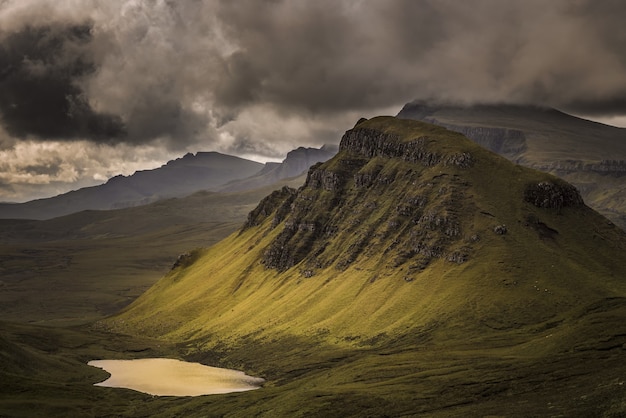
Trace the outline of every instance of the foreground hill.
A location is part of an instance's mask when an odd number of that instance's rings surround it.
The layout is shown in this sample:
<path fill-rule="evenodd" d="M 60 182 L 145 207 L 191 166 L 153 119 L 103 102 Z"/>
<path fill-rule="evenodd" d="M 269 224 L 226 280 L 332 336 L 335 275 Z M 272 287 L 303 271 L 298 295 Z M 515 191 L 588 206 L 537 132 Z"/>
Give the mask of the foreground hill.
<path fill-rule="evenodd" d="M 313 167 L 301 189 L 284 188 L 267 196 L 251 214 L 242 230 L 208 249 L 192 253 L 122 313 L 100 323 L 99 327 L 130 334 L 151 336 L 180 346 L 187 358 L 239 367 L 269 380 L 267 386 L 256 392 L 213 401 L 200 399 L 176 405 L 185 415 L 274 416 L 475 416 L 492 415 L 519 416 L 597 416 L 626 413 L 626 394 L 622 381 L 626 368 L 626 268 L 623 263 L 626 234 L 586 205 L 575 188 L 556 177 L 513 164 L 452 131 L 421 122 L 384 117 L 363 121 L 343 136 L 337 157 Z"/>
<path fill-rule="evenodd" d="M 245 178 L 258 172 L 263 168 L 263 164 L 233 156 L 212 152 L 200 152 L 196 154 L 188 154 L 181 158 L 171 161 L 157 169 L 139 171 L 130 176 L 117 176 L 110 179 L 105 184 L 76 190 L 50 198 L 16 204 L 0 203 L 0 219 L 49 219 L 85 210 L 105 210 L 136 206 L 153 202 L 165 198 L 182 197 L 201 190 L 215 190 L 220 186 L 235 179 Z"/>
<path fill-rule="evenodd" d="M 415 101 L 404 106 L 396 117 L 420 120 L 439 125 L 461 133 L 483 146 L 517 163 L 554 174 L 575 185 L 581 192 L 586 203 L 626 229 L 626 129 L 606 125 L 575 117 L 554 109 L 511 105 L 474 105 L 470 106 L 435 104 L 419 101 Z"/>

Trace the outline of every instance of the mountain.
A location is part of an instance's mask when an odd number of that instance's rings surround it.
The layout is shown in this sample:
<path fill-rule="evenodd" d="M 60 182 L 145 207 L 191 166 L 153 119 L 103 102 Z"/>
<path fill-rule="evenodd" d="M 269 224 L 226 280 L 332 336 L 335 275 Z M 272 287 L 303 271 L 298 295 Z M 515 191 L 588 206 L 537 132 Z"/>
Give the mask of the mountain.
<path fill-rule="evenodd" d="M 226 183 L 235 179 L 247 177 L 262 169 L 263 164 L 240 158 L 215 152 L 200 152 L 194 155 L 190 153 L 181 158 L 170 161 L 158 169 L 139 171 L 130 176 L 117 176 L 110 179 L 105 184 L 76 190 L 50 198 L 15 204 L 0 204 L 0 219 L 49 219 L 85 210 L 107 210 L 135 206 L 149 203 L 165 198 L 185 196 L 200 190 L 214 190 Z"/>
<path fill-rule="evenodd" d="M 301 147 L 289 152 L 284 160 L 280 163 L 266 163 L 264 168 L 259 172 L 254 175 L 244 179 L 239 179 L 228 183 L 220 188 L 220 191 L 227 191 L 231 192 L 236 191 L 249 190 L 274 184 L 281 180 L 298 176 L 303 174 L 314 164 L 320 162 L 324 162 L 333 157 L 338 151 L 336 146 L 327 144 L 318 149 Z"/>
<path fill-rule="evenodd" d="M 554 109 L 528 106 L 506 105 L 474 105 L 470 106 L 435 104 L 422 101 L 415 101 L 405 105 L 396 117 L 420 120 L 439 125 L 463 134 L 483 146 L 517 163 L 554 174 L 574 184 L 581 192 L 587 203 L 626 230 L 626 129 L 614 127 L 572 116 Z"/>
<path fill-rule="evenodd" d="M 194 251 L 120 314 L 99 322 L 96 328 L 133 335 L 156 338 L 164 344 L 176 344 L 187 359 L 234 367 L 268 380 L 264 388 L 244 395 L 176 403 L 159 412 L 199 416 L 615 416 L 626 414 L 623 378 L 626 368 L 626 267 L 623 262 L 626 233 L 585 205 L 577 189 L 557 177 L 514 164 L 448 129 L 417 121 L 381 117 L 361 121 L 343 136 L 337 156 L 312 167 L 300 189 L 285 187 L 263 198 L 239 231 L 209 249 Z"/>

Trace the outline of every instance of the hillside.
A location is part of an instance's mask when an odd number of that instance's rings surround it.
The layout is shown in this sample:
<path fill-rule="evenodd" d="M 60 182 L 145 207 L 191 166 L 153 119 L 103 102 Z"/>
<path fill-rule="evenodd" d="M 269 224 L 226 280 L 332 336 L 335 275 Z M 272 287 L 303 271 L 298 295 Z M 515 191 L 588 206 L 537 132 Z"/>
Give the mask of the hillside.
<path fill-rule="evenodd" d="M 622 229 L 626 229 L 626 135 L 626 129 L 614 127 L 572 116 L 554 109 L 511 105 L 478 105 L 466 106 L 443 104 L 434 104 L 422 101 L 415 101 L 404 106 L 396 117 L 419 120 L 436 124 L 461 133 L 483 146 L 519 164 L 554 174 L 575 185 L 581 192 L 586 203 L 619 225 Z"/>
<path fill-rule="evenodd" d="M 250 176 L 263 169 L 263 164 L 240 158 L 215 152 L 200 152 L 196 154 L 188 154 L 181 158 L 170 161 L 158 169 L 139 171 L 130 176 L 115 176 L 102 185 L 84 188 L 49 198 L 36 200 L 24 203 L 0 203 L 0 219 L 50 219 L 85 210 L 105 210 L 136 206 L 153 202 L 165 198 L 182 197 L 201 190 L 215 190 L 220 186 L 230 181 Z"/>
<path fill-rule="evenodd" d="M 584 204 L 578 190 L 556 177 L 515 165 L 454 132 L 422 122 L 383 117 L 361 121 L 343 136 L 337 157 L 310 169 L 305 185 L 297 190 L 286 187 L 267 196 L 249 215 L 243 229 L 210 248 L 194 252 L 120 314 L 99 323 L 98 327 L 129 334 L 150 336 L 178 345 L 187 358 L 236 366 L 268 380 L 265 389 L 220 402 L 200 401 L 185 404 L 185 415 L 276 416 L 472 416 L 495 415 L 517 416 L 560 415 L 600 416 L 626 412 L 626 396 L 620 378 L 626 370 L 626 268 L 623 264 L 626 234 Z"/>
<path fill-rule="evenodd" d="M 276 188 L 285 185 L 299 186 L 305 180 L 301 178 L 286 180 L 269 187 L 243 192 L 223 193 L 204 191 L 186 197 L 166 199 L 147 205 L 107 211 L 85 211 L 48 220 L 0 220 L 0 318 L 4 320 L 53 324 L 72 324 L 92 321 L 115 312 L 132 301 L 163 276 L 175 262 L 178 256 L 199 247 L 207 247 L 219 241 L 237 229 L 261 198 Z"/>

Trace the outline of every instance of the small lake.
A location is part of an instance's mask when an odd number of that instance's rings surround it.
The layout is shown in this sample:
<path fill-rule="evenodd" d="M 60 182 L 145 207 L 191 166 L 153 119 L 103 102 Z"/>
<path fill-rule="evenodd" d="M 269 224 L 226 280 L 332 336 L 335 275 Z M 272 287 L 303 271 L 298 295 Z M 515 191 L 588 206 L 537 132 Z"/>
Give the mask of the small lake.
<path fill-rule="evenodd" d="M 240 371 L 214 367 L 172 359 L 160 358 L 151 358 L 149 359 L 121 360 L 93 360 L 87 363 L 91 366 L 101 368 L 111 374 L 108 379 L 94 385 L 108 387 L 127 388 L 153 395 L 162 396 L 195 396 L 247 391 L 257 389 L 264 383 L 264 379 L 250 376 Z"/>

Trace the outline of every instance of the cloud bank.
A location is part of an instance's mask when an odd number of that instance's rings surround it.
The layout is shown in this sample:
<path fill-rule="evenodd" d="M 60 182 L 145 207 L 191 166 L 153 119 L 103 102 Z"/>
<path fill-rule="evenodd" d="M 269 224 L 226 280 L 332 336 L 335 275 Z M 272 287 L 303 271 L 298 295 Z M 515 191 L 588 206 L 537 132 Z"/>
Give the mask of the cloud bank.
<path fill-rule="evenodd" d="M 395 113 L 406 102 L 419 98 L 467 103 L 499 102 L 551 106 L 572 112 L 608 117 L 626 115 L 626 32 L 622 31 L 626 3 L 608 0 L 533 0 L 517 1 L 475 0 L 469 3 L 450 0 L 323 0 L 312 2 L 281 0 L 202 1 L 130 0 L 4 0 L 0 4 L 0 122 L 6 133 L 0 147 L 13 147 L 17 141 L 80 141 L 101 146 L 160 147 L 165 157 L 185 150 L 212 149 L 235 154 L 278 159 L 292 147 L 333 141 L 361 115 L 372 116 L 380 112 Z"/>

